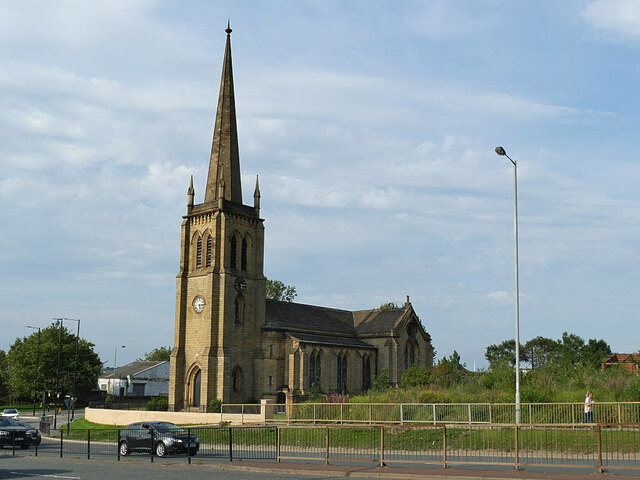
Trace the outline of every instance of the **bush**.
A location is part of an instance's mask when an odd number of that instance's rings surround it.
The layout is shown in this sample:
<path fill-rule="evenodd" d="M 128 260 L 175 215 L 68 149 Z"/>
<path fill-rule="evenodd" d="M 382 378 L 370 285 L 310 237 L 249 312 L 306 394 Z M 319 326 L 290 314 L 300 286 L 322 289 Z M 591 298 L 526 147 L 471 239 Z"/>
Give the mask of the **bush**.
<path fill-rule="evenodd" d="M 111 408 L 111 407 L 113 400 L 112 396 L 109 394 L 108 394 L 105 399 L 105 407 L 107 408 Z"/>
<path fill-rule="evenodd" d="M 168 396 L 159 396 L 153 398 L 147 402 L 146 407 L 146 411 L 168 411 Z"/>
<path fill-rule="evenodd" d="M 429 369 L 423 367 L 415 366 L 407 369 L 402 376 L 401 383 L 401 387 L 405 388 L 413 386 L 420 386 L 427 385 L 431 383 L 431 374 Z"/>
<path fill-rule="evenodd" d="M 221 413 L 222 401 L 218 399 L 213 399 L 208 402 L 206 411 L 208 412 L 206 413 Z"/>
<path fill-rule="evenodd" d="M 390 388 L 389 381 L 388 370 L 384 368 L 380 370 L 378 375 L 374 381 L 372 385 L 372 390 L 375 392 L 382 392 Z"/>

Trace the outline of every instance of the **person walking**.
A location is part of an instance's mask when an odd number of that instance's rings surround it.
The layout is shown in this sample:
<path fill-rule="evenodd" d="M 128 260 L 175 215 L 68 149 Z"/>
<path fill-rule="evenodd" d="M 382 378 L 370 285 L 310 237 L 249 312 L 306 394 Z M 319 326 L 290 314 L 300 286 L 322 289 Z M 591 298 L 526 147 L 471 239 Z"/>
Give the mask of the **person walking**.
<path fill-rule="evenodd" d="M 592 406 L 594 402 L 593 399 L 593 393 L 590 391 L 588 391 L 585 398 L 584 407 L 585 418 L 583 423 L 593 423 L 594 421 Z"/>

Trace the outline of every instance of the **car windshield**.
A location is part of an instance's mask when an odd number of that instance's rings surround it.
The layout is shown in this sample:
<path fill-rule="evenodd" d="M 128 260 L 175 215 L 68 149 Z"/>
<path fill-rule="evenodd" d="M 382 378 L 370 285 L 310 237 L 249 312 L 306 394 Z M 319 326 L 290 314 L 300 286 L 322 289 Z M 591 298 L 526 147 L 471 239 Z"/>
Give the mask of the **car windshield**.
<path fill-rule="evenodd" d="M 157 430 L 160 431 L 168 431 L 172 433 L 177 434 L 185 433 L 185 431 L 180 427 L 174 424 L 167 422 L 158 422 L 151 425 Z"/>
<path fill-rule="evenodd" d="M 18 413 L 18 410 L 16 409 L 6 409 L 2 412 L 8 414 L 14 414 Z"/>
<path fill-rule="evenodd" d="M 0 426 L 4 427 L 13 426 L 18 426 L 18 425 L 15 421 L 11 419 L 6 417 L 2 417 L 1 419 L 0 417 Z"/>

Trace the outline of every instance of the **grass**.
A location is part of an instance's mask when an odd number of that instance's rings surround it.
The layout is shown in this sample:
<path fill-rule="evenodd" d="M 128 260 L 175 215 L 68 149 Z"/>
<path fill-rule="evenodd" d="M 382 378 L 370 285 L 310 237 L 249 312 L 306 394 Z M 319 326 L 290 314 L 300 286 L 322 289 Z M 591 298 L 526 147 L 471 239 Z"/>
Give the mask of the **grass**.
<path fill-rule="evenodd" d="M 328 431 L 330 447 L 366 450 L 377 450 L 380 446 L 380 427 L 316 427 L 280 427 L 280 441 L 282 447 L 315 448 L 325 449 Z M 597 454 L 598 433 L 595 427 L 580 428 L 531 428 L 523 427 L 519 430 L 518 441 L 520 450 L 553 452 L 560 454 Z M 513 427 L 472 428 L 462 426 L 446 428 L 447 451 L 451 453 L 458 451 L 496 451 L 511 453 L 515 448 L 515 431 Z M 390 450 L 441 452 L 444 440 L 443 428 L 423 426 L 402 427 L 398 426 L 384 428 L 384 448 Z M 601 435 L 603 452 L 640 453 L 640 429 L 619 430 L 615 428 L 602 428 Z M 125 427 L 96 424 L 80 418 L 71 423 L 68 439 L 87 440 L 87 430 L 91 428 L 91 439 L 117 443 L 117 430 Z M 276 445 L 276 427 L 256 428 L 233 428 L 231 434 L 235 445 Z M 192 427 L 184 426 L 200 438 L 201 444 L 226 445 L 229 441 L 229 427 Z"/>

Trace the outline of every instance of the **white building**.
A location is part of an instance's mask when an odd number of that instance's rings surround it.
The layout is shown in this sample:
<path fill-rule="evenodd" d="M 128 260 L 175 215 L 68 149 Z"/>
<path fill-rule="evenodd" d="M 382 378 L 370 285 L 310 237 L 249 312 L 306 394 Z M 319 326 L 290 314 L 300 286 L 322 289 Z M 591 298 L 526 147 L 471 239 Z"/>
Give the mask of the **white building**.
<path fill-rule="evenodd" d="M 98 388 L 112 395 L 121 397 L 126 396 L 151 396 L 168 395 L 169 387 L 169 361 L 136 361 L 108 372 L 102 373 L 98 379 Z"/>

